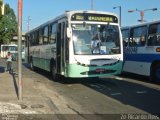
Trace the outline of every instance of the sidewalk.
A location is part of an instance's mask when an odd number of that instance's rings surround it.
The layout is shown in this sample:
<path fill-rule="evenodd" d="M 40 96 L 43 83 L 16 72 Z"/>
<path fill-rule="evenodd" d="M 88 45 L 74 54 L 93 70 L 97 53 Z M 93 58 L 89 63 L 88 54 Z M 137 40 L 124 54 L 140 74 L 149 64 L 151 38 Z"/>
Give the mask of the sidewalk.
<path fill-rule="evenodd" d="M 17 100 L 17 96 L 15 82 L 14 84 L 15 80 L 14 82 L 12 75 L 10 75 L 10 74 L 6 72 L 7 73 L 0 73 L 0 101 L 8 102 L 12 100 L 12 101 L 15 100 L 13 101 Z"/>
<path fill-rule="evenodd" d="M 5 72 L 5 60 L 1 59 L 0 60 L 0 114 L 4 114 L 2 113 L 9 114 L 53 114 L 54 112 L 54 111 L 50 109 L 50 105 L 44 96 L 41 92 L 38 91 L 40 90 L 36 88 L 37 84 L 34 79 L 35 78 L 24 77 L 22 78 L 23 82 L 23 88 L 26 88 L 24 89 L 23 90 L 23 99 L 21 102 L 18 98 L 18 78 L 17 74 L 11 74 L 7 72 Z"/>

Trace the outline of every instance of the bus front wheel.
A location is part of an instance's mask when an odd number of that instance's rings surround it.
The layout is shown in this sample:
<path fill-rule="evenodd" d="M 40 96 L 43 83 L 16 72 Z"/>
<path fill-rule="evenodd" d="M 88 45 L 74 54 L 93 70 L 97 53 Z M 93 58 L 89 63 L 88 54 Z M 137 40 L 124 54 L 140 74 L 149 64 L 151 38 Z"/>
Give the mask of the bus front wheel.
<path fill-rule="evenodd" d="M 155 82 L 160 82 L 160 63 L 156 64 L 152 69 L 151 74 L 151 80 Z"/>

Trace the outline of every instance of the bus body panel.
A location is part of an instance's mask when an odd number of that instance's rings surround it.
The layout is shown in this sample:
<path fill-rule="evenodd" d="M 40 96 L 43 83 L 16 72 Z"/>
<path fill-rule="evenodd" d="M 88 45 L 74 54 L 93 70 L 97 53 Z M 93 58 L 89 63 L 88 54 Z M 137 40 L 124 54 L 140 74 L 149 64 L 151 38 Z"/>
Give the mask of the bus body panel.
<path fill-rule="evenodd" d="M 142 62 L 132 61 L 125 61 L 125 63 L 123 67 L 123 71 L 126 72 L 128 72 L 142 75 L 149 76 L 150 74 L 150 69 L 149 71 L 151 64 L 151 63 Z M 132 68 L 131 66 L 132 64 Z"/>
<path fill-rule="evenodd" d="M 157 74 L 159 74 L 158 71 L 159 71 L 157 67 L 156 66 L 160 64 L 160 21 L 156 21 L 152 22 L 145 22 L 147 23 L 131 26 L 121 28 L 123 36 L 124 48 L 124 64 L 123 71 L 137 74 L 141 75 L 150 76 L 151 78 L 158 79 L 159 81 L 158 75 L 155 78 L 155 72 L 157 72 L 156 75 Z M 140 43 L 144 42 L 143 43 L 143 44 Z M 134 45 L 133 43 L 134 41 Z"/>
<path fill-rule="evenodd" d="M 6 58 L 7 53 L 10 52 L 12 55 L 12 59 L 14 60 L 18 60 L 18 45 L 14 44 L 8 44 L 10 45 L 4 44 L 6 45 L 1 45 L 1 50 L 2 48 L 1 53 L 1 58 Z M 22 56 L 22 60 L 25 60 L 25 47 L 26 46 L 22 45 L 22 52 L 21 50 Z"/>
<path fill-rule="evenodd" d="M 32 57 L 32 59 L 34 66 L 45 70 L 48 71 L 50 71 L 50 64 L 51 60 L 53 57 L 54 55 L 55 57 L 55 52 L 54 52 L 56 48 L 55 49 L 55 45 L 51 44 L 53 45 L 48 45 L 42 46 L 42 45 L 34 47 L 30 47 L 30 57 Z"/>
<path fill-rule="evenodd" d="M 15 60 L 17 59 L 17 45 L 15 44 L 8 44 L 10 45 L 4 44 L 6 45 L 1 45 L 1 58 L 6 58 L 8 52 L 10 52 L 12 55 L 12 59 Z"/>
<path fill-rule="evenodd" d="M 34 66 L 45 70 L 48 71 L 50 71 L 50 59 L 39 58 L 37 57 L 32 57 L 33 62 Z"/>

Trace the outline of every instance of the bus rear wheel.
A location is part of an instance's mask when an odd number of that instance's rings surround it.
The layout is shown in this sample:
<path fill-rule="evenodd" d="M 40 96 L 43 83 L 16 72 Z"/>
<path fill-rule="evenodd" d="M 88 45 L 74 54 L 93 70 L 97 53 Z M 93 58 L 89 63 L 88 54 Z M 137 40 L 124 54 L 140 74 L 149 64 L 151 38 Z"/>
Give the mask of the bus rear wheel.
<path fill-rule="evenodd" d="M 57 77 L 55 65 L 53 62 L 51 65 L 50 72 L 51 70 L 52 79 L 56 81 L 57 81 Z"/>
<path fill-rule="evenodd" d="M 33 70 L 35 69 L 33 64 L 33 60 L 31 60 L 30 65 L 31 70 L 35 71 Z"/>
<path fill-rule="evenodd" d="M 160 63 L 159 63 L 155 65 L 152 70 L 151 76 L 151 80 L 155 82 L 159 82 L 160 84 Z"/>

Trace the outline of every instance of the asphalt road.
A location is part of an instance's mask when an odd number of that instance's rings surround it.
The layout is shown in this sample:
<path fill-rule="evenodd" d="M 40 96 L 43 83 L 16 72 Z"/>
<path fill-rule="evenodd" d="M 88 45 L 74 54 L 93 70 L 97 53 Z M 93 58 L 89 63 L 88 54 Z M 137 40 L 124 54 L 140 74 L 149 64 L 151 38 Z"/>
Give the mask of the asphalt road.
<path fill-rule="evenodd" d="M 58 82 L 55 82 L 55 81 L 51 79 L 50 74 L 41 70 L 37 70 L 35 74 L 36 75 L 41 75 L 43 79 L 40 79 L 36 80 L 40 83 L 45 85 L 47 89 L 52 90 L 50 91 L 55 91 L 65 98 L 68 102 L 72 101 L 73 102 L 77 105 L 82 108 L 82 111 L 77 111 L 77 113 L 80 112 L 89 113 L 100 114 L 113 114 L 134 113 L 139 113 L 160 114 L 160 85 L 155 83 L 148 82 L 148 78 L 146 77 L 128 74 L 126 74 L 122 76 L 117 76 L 110 78 L 103 78 L 97 79 L 93 78 L 87 79 L 82 78 L 80 79 L 69 79 L 69 83 L 68 81 L 66 84 L 65 79 L 62 78 L 62 80 Z M 74 107 L 75 111 L 77 110 Z M 27 69 L 29 68 L 24 68 Z"/>
<path fill-rule="evenodd" d="M 28 65 L 24 63 L 23 66 L 23 77 L 27 77 L 35 80 L 37 84 L 37 88 L 44 94 L 44 97 L 49 97 L 54 103 L 54 104 L 58 110 L 58 113 L 67 114 L 79 114 L 84 118 L 88 117 L 84 115 L 95 115 L 93 114 L 99 115 L 103 114 L 104 115 L 119 115 L 120 118 L 130 117 L 135 119 L 135 115 L 151 115 L 148 117 L 152 118 L 157 119 L 157 116 L 160 116 L 160 85 L 156 83 L 149 82 L 147 77 L 130 74 L 126 74 L 122 76 L 116 76 L 109 78 L 102 78 L 98 79 L 94 78 L 85 79 L 87 78 L 71 79 L 67 80 L 67 83 L 62 77 L 62 80 L 57 82 L 51 79 L 51 77 L 49 73 L 42 70 L 31 71 Z M 16 63 L 14 63 L 14 67 L 16 70 Z"/>

